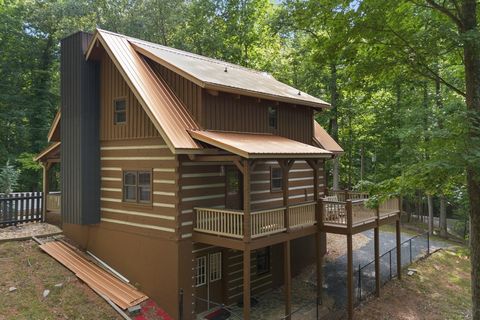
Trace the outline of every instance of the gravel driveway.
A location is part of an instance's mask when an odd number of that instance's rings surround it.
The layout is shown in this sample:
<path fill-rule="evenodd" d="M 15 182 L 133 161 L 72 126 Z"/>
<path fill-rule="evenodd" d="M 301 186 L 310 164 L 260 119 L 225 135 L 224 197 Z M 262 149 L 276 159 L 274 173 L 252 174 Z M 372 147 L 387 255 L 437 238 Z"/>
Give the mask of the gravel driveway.
<path fill-rule="evenodd" d="M 326 262 L 324 269 L 324 294 L 334 301 L 335 308 L 343 308 L 346 303 L 346 281 L 347 259 L 346 254 L 333 261 Z M 362 233 L 369 239 L 367 244 L 358 249 L 353 252 L 354 278 L 354 283 L 355 293 L 358 294 L 358 273 L 359 265 L 363 266 L 374 260 L 374 230 L 369 230 Z M 375 283 L 374 262 L 362 270 L 362 296 L 367 291 L 374 290 Z M 380 255 L 381 255 L 396 247 L 396 233 L 387 231 L 380 231 Z M 425 237 L 419 237 L 411 241 L 411 245 L 412 259 L 422 254 L 427 247 L 427 241 Z M 382 282 L 386 282 L 390 276 L 390 254 L 386 254 L 381 259 L 381 276 Z M 402 246 L 402 266 L 410 264 L 410 245 L 407 243 Z M 430 251 L 450 246 L 448 242 L 430 240 Z M 391 255 L 392 275 L 396 275 L 396 255 L 394 250 Z M 413 237 L 412 234 L 402 233 L 401 238 L 403 242 Z"/>

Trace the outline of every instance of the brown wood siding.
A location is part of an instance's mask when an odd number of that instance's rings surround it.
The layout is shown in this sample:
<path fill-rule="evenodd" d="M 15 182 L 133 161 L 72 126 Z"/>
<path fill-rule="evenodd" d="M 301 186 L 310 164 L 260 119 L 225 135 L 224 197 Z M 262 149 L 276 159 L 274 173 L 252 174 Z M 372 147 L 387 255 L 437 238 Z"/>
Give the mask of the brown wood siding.
<path fill-rule="evenodd" d="M 115 140 L 101 142 L 101 220 L 102 224 L 107 224 L 128 229 L 131 232 L 150 235 L 154 234 L 171 239 L 178 239 L 178 181 L 178 162 L 176 158 L 166 146 L 164 141 L 160 138 L 150 138 L 146 139 L 126 140 L 119 141 Z M 152 203 L 146 204 L 127 203 L 123 201 L 123 170 L 145 170 L 152 171 Z"/>
<path fill-rule="evenodd" d="M 179 99 L 183 102 L 187 109 L 197 122 L 200 125 L 202 125 L 201 115 L 202 89 L 197 85 L 176 73 L 153 61 L 147 58 L 147 61 L 152 68 L 156 75 L 164 79 L 165 81 L 175 93 Z"/>
<path fill-rule="evenodd" d="M 100 93 L 100 102 L 101 106 L 100 119 L 100 140 L 120 140 L 153 137 L 159 137 L 160 135 L 136 98 L 134 94 L 130 89 L 111 59 L 104 53 L 101 60 L 100 73 L 101 88 Z M 126 109 L 126 124 L 114 124 L 114 100 L 119 98 L 125 98 L 127 106 Z"/>
<path fill-rule="evenodd" d="M 312 144 L 313 130 L 313 113 L 312 108 L 301 106 L 297 106 L 281 103 L 277 106 L 275 102 L 242 96 L 238 98 L 233 95 L 224 93 L 220 93 L 217 97 L 210 94 L 203 94 L 203 111 L 202 116 L 204 129 L 246 132 L 271 133 L 308 144 Z M 278 107 L 278 129 L 269 128 L 268 119 L 268 106 Z"/>

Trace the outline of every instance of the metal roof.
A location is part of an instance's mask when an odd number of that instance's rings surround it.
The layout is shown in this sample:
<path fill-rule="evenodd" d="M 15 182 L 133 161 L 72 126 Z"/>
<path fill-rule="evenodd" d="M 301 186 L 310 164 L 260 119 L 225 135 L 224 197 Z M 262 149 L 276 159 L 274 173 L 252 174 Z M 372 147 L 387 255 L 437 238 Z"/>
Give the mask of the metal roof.
<path fill-rule="evenodd" d="M 323 127 L 315 121 L 314 124 L 314 141 L 321 147 L 326 150 L 330 151 L 335 154 L 340 154 L 344 152 L 344 151 L 340 146 L 328 133 Z"/>
<path fill-rule="evenodd" d="M 221 149 L 241 156 L 245 158 L 300 158 L 332 158 L 332 153 L 326 150 L 279 136 L 268 134 L 245 133 L 233 132 L 207 131 L 203 130 L 191 130 L 190 133 L 192 137 L 200 141 Z"/>
<path fill-rule="evenodd" d="M 277 80 L 271 75 L 265 72 L 261 72 L 218 60 L 160 45 L 132 38 L 128 38 L 129 41 L 138 52 L 192 81 L 203 88 L 262 98 L 267 99 L 320 108 L 327 108 L 331 106 L 326 102 L 281 82 Z"/>
<path fill-rule="evenodd" d="M 197 125 L 183 104 L 164 81 L 155 75 L 153 71 L 143 58 L 135 51 L 128 41 L 127 37 L 98 29 L 90 44 L 89 49 L 86 54 L 88 58 L 97 40 L 101 42 L 108 54 L 143 107 L 173 153 L 177 153 L 178 149 L 199 149 L 200 147 L 188 134 L 187 129 L 199 129 Z"/>
<path fill-rule="evenodd" d="M 139 291 L 135 288 L 125 283 L 102 268 L 93 263 L 65 244 L 58 241 L 51 241 L 40 245 L 40 248 L 58 261 L 70 270 L 79 278 L 95 291 L 99 294 L 107 297 L 114 303 L 124 310 L 128 308 L 136 305 L 148 299 L 148 296 Z"/>
<path fill-rule="evenodd" d="M 62 111 L 58 110 L 53 120 L 47 136 L 48 142 L 56 142 L 60 141 L 60 126 L 61 112 Z"/>

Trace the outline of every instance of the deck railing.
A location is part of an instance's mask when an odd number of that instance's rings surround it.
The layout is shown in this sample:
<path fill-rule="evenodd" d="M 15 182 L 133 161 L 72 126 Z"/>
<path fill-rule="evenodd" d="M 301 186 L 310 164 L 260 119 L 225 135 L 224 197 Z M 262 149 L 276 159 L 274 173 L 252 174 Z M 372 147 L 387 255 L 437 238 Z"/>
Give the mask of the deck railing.
<path fill-rule="evenodd" d="M 251 212 L 251 234 L 252 238 L 255 238 L 263 236 L 277 233 L 281 232 L 286 231 L 284 213 L 285 215 L 285 208 L 279 208 L 275 209 L 258 211 Z"/>
<path fill-rule="evenodd" d="M 289 223 L 290 227 L 294 228 L 303 226 L 312 225 L 316 223 L 315 212 L 315 202 L 309 202 L 307 203 L 299 204 L 288 207 Z"/>
<path fill-rule="evenodd" d="M 286 231 L 289 228 L 300 228 L 313 225 L 316 223 L 315 213 L 316 205 L 314 201 L 301 204 L 265 210 L 260 210 L 252 211 L 250 215 L 250 232 L 251 238 L 257 238 Z M 194 230 L 198 232 L 230 237 L 237 238 L 243 238 L 244 234 L 244 212 L 240 210 L 205 208 L 195 208 Z M 288 220 L 288 226 L 285 224 Z"/>
<path fill-rule="evenodd" d="M 399 213 L 399 200 L 395 197 L 390 198 L 380 203 L 378 207 L 371 207 L 367 205 L 368 198 L 354 200 L 340 201 L 337 200 L 336 196 L 329 195 L 322 200 L 323 219 L 322 222 L 327 225 L 353 226 L 370 222 L 379 219 L 386 218 Z"/>
<path fill-rule="evenodd" d="M 243 212 L 238 210 L 215 209 L 211 208 L 196 208 L 196 219 L 194 229 L 201 232 L 238 238 L 243 238 Z"/>
<path fill-rule="evenodd" d="M 326 190 L 327 196 L 334 197 L 336 197 L 337 201 L 344 202 L 348 200 L 360 200 L 367 199 L 369 198 L 369 194 L 365 192 L 354 191 L 346 190 Z"/>
<path fill-rule="evenodd" d="M 60 212 L 61 204 L 61 194 L 58 192 L 53 192 L 46 195 L 46 207 L 47 211 Z"/>

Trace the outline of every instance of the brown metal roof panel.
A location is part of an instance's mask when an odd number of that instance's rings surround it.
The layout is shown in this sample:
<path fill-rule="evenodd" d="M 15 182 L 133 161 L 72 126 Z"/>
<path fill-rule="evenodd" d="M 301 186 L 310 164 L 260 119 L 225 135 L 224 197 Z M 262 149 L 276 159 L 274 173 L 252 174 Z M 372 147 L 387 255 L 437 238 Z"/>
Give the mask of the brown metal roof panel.
<path fill-rule="evenodd" d="M 245 158 L 267 158 L 271 157 L 296 158 L 330 158 L 333 154 L 326 150 L 283 137 L 274 135 L 236 132 L 204 131 L 199 130 L 191 130 L 190 133 L 193 138 L 216 147 L 241 156 Z"/>
<path fill-rule="evenodd" d="M 339 154 L 344 152 L 344 151 L 340 146 L 328 133 L 322 126 L 315 121 L 314 124 L 314 141 L 321 147 L 326 150 L 330 151 L 335 154 Z"/>
<path fill-rule="evenodd" d="M 330 106 L 327 102 L 292 87 L 275 79 L 272 75 L 243 67 L 222 61 L 202 56 L 138 39 L 128 38 L 133 47 L 140 53 L 176 72 L 205 88 L 231 92 L 253 96 L 259 96 L 269 99 L 278 100 L 320 108 L 325 108 Z"/>
<path fill-rule="evenodd" d="M 46 252 L 73 272 L 78 277 L 88 285 L 95 291 L 107 297 L 113 302 L 123 309 L 126 309 L 148 299 L 146 295 L 139 291 L 135 288 L 125 283 L 105 270 L 83 257 L 77 252 L 61 242 L 55 241 L 40 244 L 40 248 Z"/>
<path fill-rule="evenodd" d="M 103 44 L 117 67 L 137 97 L 147 113 L 174 153 L 176 149 L 197 149 L 201 148 L 188 134 L 187 129 L 198 129 L 198 126 L 182 103 L 175 95 L 165 82 L 157 77 L 145 61 L 132 47 L 125 37 L 101 30 L 97 30 L 98 38 Z M 96 36 L 92 42 L 94 42 L 97 38 Z"/>

